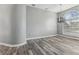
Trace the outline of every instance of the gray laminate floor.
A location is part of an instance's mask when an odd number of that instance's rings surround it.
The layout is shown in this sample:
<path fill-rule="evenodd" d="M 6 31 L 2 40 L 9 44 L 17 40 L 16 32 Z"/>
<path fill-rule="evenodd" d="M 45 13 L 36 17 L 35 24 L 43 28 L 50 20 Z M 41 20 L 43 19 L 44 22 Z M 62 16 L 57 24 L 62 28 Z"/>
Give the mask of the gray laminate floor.
<path fill-rule="evenodd" d="M 52 37 L 44 38 L 36 39 L 28 40 L 27 42 L 29 43 L 23 46 L 17 47 L 12 47 L 2 46 L 1 44 L 0 49 L 0 54 L 3 55 L 79 55 L 79 40 L 77 39 L 71 39 L 66 37 L 60 36 L 56 36 Z"/>

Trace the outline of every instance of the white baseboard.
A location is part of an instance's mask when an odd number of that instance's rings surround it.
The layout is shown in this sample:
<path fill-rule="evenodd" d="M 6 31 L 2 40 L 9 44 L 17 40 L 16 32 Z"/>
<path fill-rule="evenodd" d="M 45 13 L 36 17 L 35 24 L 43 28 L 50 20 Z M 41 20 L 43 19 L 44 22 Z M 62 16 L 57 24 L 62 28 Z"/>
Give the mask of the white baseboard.
<path fill-rule="evenodd" d="M 63 34 L 58 36 L 62 36 L 68 38 L 75 39 L 79 40 L 79 37 L 74 36 L 70 35 L 67 35 Z"/>
<path fill-rule="evenodd" d="M 39 37 L 27 38 L 25 39 L 27 40 L 36 39 L 43 38 L 55 36 L 58 34 L 55 35 L 51 35 Z"/>
<path fill-rule="evenodd" d="M 0 43 L 0 45 L 11 47 L 18 47 L 26 44 L 26 42 L 23 43 L 14 45 L 4 43 Z"/>
<path fill-rule="evenodd" d="M 0 42 L 0 45 L 11 47 L 17 47 L 22 46 L 28 43 L 27 42 L 26 39 L 23 43 L 17 44 L 13 44 L 15 45 L 4 43 Z"/>

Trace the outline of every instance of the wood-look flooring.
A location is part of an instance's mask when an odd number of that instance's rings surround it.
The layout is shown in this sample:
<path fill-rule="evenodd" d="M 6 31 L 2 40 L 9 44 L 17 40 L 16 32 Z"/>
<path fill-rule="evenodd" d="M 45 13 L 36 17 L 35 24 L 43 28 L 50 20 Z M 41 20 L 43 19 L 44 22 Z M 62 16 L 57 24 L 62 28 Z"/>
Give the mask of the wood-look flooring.
<path fill-rule="evenodd" d="M 58 36 L 44 38 L 36 39 L 28 40 L 27 43 L 29 43 L 23 46 L 17 47 L 9 47 L 0 45 L 0 54 L 3 55 L 79 55 L 79 40 L 77 39 L 73 39 L 61 36 L 60 36 L 56 35 Z"/>

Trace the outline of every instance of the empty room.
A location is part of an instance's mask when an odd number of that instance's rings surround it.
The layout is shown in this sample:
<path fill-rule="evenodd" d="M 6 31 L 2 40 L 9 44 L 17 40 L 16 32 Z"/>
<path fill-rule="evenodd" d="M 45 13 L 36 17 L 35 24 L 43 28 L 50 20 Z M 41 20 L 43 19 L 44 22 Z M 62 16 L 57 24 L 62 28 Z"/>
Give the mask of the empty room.
<path fill-rule="evenodd" d="M 79 5 L 77 4 L 0 4 L 0 55 L 79 55 Z"/>
<path fill-rule="evenodd" d="M 29 48 L 29 54 L 40 55 L 75 55 L 79 54 L 79 5 L 73 4 L 29 4 L 28 6 L 27 4 L 26 13 L 26 36 L 27 40 L 26 38 Z"/>

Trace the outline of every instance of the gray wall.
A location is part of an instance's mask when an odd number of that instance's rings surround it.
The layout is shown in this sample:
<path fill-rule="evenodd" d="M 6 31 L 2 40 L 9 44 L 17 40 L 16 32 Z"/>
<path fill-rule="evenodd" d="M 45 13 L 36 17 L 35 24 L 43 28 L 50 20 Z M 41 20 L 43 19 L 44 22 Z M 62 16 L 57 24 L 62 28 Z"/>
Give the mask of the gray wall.
<path fill-rule="evenodd" d="M 4 5 L 0 5 L 0 43 L 9 44 L 16 44 L 14 45 L 19 44 L 20 44 L 25 42 L 25 38 L 26 28 L 26 17 L 25 19 L 26 15 L 25 16 L 26 12 L 26 8 L 25 5 L 18 5 L 6 4 L 2 4 Z"/>
<path fill-rule="evenodd" d="M 27 11 L 26 18 L 27 22 L 26 20 L 26 24 L 27 28 L 26 26 L 27 30 L 26 28 L 26 34 L 27 38 L 32 38 L 41 37 L 45 36 L 56 35 L 57 31 L 57 19 L 56 21 L 57 17 L 56 19 L 56 13 L 51 12 L 44 10 L 32 7 L 27 6 L 27 10 L 25 11 Z"/>
<path fill-rule="evenodd" d="M 63 27 L 62 29 L 63 23 L 57 23 L 57 34 L 63 34 Z"/>
<path fill-rule="evenodd" d="M 11 43 L 12 44 L 20 44 L 25 42 L 26 35 L 25 37 L 26 31 L 26 5 L 22 4 L 24 5 L 20 4 L 16 4 L 15 6 L 14 4 L 13 14 L 12 12 L 12 17 L 11 26 L 12 24 L 11 29 L 11 35 L 12 33 L 11 40 L 12 38 Z"/>
<path fill-rule="evenodd" d="M 11 14 L 12 16 L 12 11 L 13 5 L 9 5 L 3 4 L 4 5 L 0 5 L 0 43 L 9 43 L 11 40 L 11 16 L 12 18 Z"/>

